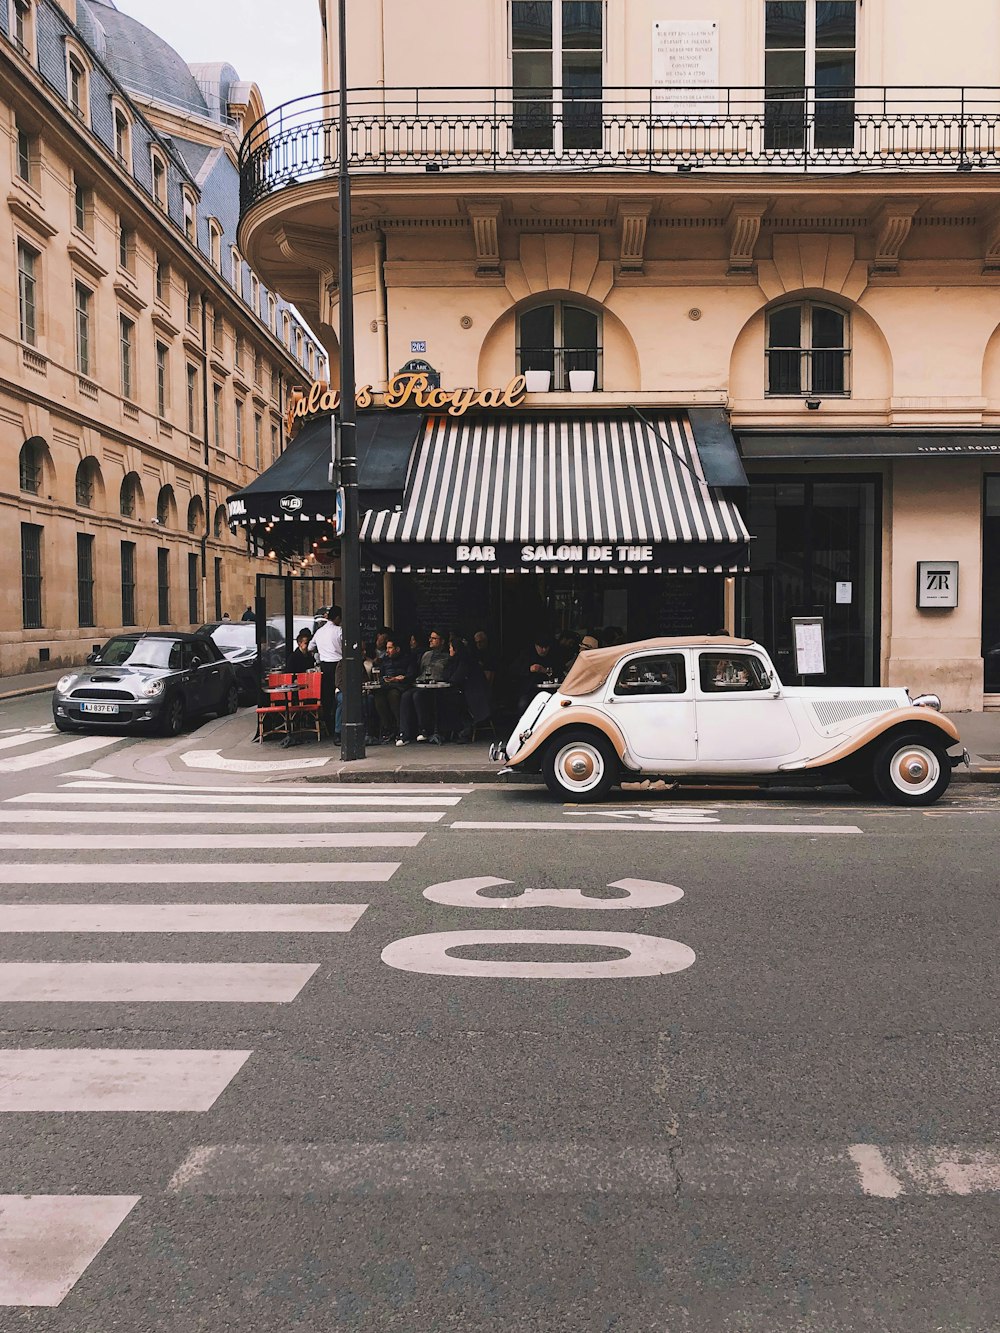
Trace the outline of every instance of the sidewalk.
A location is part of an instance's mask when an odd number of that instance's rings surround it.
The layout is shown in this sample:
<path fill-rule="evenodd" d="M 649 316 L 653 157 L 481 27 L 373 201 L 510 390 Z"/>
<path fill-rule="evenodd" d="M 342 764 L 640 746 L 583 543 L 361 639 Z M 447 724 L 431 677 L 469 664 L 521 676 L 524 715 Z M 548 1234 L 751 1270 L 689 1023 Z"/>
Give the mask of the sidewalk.
<path fill-rule="evenodd" d="M 53 669 L 9 676 L 0 676 L 0 700 L 13 699 L 50 691 L 61 677 L 73 668 L 62 667 Z"/>
<path fill-rule="evenodd" d="M 306 780 L 321 782 L 482 783 L 495 781 L 500 766 L 490 761 L 488 753 L 491 738 L 485 735 L 470 744 L 436 746 L 420 742 L 397 748 L 393 743 L 369 747 L 365 760 L 342 763 L 339 749 L 326 739 L 319 742 L 307 738 L 286 750 L 275 740 L 262 745 L 254 742 L 254 710 L 246 709 L 233 716 L 212 721 L 167 746 L 134 746 L 102 764 L 104 768 L 128 766 L 133 777 L 174 780 L 182 776 L 192 782 L 205 781 L 209 773 L 225 773 L 246 781 L 271 782 Z M 1000 712 L 955 714 L 955 720 L 972 758 L 972 770 L 959 767 L 954 774 L 954 781 L 1000 782 Z M 542 780 L 536 775 L 510 775 L 505 781 L 537 783 Z"/>

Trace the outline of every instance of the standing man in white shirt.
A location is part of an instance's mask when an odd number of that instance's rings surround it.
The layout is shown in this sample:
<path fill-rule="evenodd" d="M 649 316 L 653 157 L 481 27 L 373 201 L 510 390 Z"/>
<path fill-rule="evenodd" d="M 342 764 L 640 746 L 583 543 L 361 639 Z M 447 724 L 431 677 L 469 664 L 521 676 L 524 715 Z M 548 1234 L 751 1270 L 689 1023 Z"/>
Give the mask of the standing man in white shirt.
<path fill-rule="evenodd" d="M 322 674 L 321 705 L 328 732 L 337 744 L 340 739 L 336 725 L 337 703 L 337 673 L 343 658 L 343 632 L 341 624 L 341 607 L 331 606 L 327 612 L 327 619 L 315 632 L 309 644 L 309 650 L 317 653 Z"/>

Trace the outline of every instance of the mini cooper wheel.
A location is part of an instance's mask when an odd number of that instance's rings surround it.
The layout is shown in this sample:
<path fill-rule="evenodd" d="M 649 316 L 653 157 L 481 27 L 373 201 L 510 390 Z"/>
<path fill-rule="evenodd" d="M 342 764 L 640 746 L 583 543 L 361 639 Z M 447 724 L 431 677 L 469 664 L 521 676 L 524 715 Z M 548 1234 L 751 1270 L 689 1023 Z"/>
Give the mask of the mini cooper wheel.
<path fill-rule="evenodd" d="M 925 735 L 903 734 L 890 737 L 875 754 L 872 773 L 882 799 L 894 804 L 910 806 L 930 805 L 939 799 L 950 783 L 951 773 L 950 760 L 943 745 Z"/>
<path fill-rule="evenodd" d="M 171 736 L 178 736 L 183 729 L 185 718 L 185 709 L 183 699 L 179 693 L 174 695 L 165 703 L 162 719 L 161 728 L 164 735 Z"/>
<path fill-rule="evenodd" d="M 542 771 L 547 787 L 554 795 L 582 802 L 593 802 L 603 798 L 618 779 L 618 756 L 609 741 L 598 732 L 576 730 L 557 733 L 546 749 L 542 763 Z"/>
<path fill-rule="evenodd" d="M 237 686 L 235 684 L 230 686 L 224 698 L 222 710 L 222 715 L 231 715 L 236 713 L 240 704 L 240 698 Z"/>

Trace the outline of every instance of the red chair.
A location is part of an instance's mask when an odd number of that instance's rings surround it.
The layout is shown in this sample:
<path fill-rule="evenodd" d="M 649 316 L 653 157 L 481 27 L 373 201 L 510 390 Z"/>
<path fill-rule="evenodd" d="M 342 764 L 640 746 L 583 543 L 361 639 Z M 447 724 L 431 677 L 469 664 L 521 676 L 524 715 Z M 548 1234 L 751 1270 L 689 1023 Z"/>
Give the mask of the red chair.
<path fill-rule="evenodd" d="M 257 706 L 257 733 L 255 739 L 262 742 L 268 734 L 290 734 L 290 725 L 293 715 L 294 695 L 270 694 L 268 704 Z M 293 673 L 270 672 L 266 679 L 268 688 L 273 689 L 293 685 L 295 678 Z M 272 725 L 267 726 L 269 719 Z"/>
<path fill-rule="evenodd" d="M 292 730 L 315 729 L 318 741 L 325 723 L 322 712 L 321 701 L 322 672 L 318 670 L 298 674 L 296 680 L 300 687 L 291 707 Z"/>

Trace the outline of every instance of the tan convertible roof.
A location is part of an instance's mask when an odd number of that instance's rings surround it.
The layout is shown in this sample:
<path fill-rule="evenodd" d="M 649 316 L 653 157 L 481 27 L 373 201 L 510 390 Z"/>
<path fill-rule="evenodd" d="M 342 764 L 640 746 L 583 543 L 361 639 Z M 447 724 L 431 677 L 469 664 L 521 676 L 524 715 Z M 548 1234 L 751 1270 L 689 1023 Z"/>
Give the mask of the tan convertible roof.
<path fill-rule="evenodd" d="M 650 649 L 673 649 L 689 647 L 715 647 L 746 648 L 754 641 L 726 636 L 688 636 L 679 637 L 654 638 L 627 644 L 614 645 L 606 648 L 581 651 L 559 688 L 561 694 L 573 697 L 587 696 L 605 684 L 617 663 L 625 656 L 636 651 Z"/>

